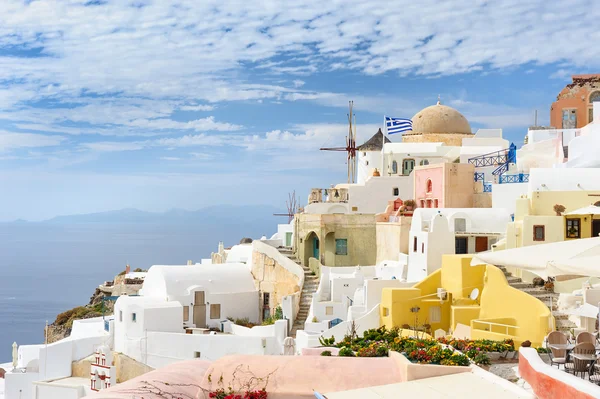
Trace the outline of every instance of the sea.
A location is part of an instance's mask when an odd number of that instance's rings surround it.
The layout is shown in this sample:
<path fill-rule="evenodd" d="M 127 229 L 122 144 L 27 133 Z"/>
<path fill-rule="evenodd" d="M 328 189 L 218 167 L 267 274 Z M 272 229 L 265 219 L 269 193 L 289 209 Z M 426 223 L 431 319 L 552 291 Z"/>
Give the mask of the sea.
<path fill-rule="evenodd" d="M 147 269 L 154 264 L 186 264 L 188 259 L 199 263 L 201 258 L 209 258 L 211 252 L 217 250 L 218 242 L 222 238 L 211 232 L 210 226 L 187 226 L 152 224 L 118 224 L 86 223 L 68 224 L 36 223 L 0 223 L 0 363 L 12 362 L 12 342 L 22 345 L 43 343 L 45 322 L 52 323 L 58 313 L 88 303 L 96 287 L 105 281 L 110 281 L 130 263 L 132 270 L 138 268 Z M 231 245 L 241 237 L 228 237 Z"/>

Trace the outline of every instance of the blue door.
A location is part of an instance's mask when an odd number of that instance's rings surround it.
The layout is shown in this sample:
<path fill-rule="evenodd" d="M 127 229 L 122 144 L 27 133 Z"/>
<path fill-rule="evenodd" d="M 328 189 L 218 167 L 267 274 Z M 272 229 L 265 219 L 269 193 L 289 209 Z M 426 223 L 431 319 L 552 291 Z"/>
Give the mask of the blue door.
<path fill-rule="evenodd" d="M 319 252 L 319 240 L 317 236 L 315 235 L 313 239 L 313 257 L 319 260 L 320 259 Z"/>

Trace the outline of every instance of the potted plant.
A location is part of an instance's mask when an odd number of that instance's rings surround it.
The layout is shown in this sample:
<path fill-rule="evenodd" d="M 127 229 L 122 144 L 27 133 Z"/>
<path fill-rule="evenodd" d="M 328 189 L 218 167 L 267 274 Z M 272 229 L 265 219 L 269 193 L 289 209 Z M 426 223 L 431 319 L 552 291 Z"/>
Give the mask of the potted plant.
<path fill-rule="evenodd" d="M 577 238 L 577 229 L 573 226 L 569 228 L 568 233 L 568 237 L 571 238 Z"/>
<path fill-rule="evenodd" d="M 554 288 L 554 283 L 551 281 L 547 281 L 544 285 L 545 290 L 548 291 L 553 292 Z"/>
<path fill-rule="evenodd" d="M 555 204 L 553 208 L 553 209 L 556 213 L 556 216 L 562 216 L 562 213 L 566 210 L 565 206 L 564 206 L 560 204 Z"/>
<path fill-rule="evenodd" d="M 410 199 L 408 200 L 406 200 L 403 205 L 405 206 L 407 211 L 411 211 L 414 210 L 415 206 L 416 206 L 416 202 L 414 200 Z"/>

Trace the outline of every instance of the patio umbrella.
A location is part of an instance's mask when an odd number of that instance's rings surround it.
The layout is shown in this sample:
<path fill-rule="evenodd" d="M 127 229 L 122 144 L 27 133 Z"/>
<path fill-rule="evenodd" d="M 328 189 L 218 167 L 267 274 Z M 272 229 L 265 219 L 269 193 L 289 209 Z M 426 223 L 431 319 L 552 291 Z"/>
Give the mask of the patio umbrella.
<path fill-rule="evenodd" d="M 563 313 L 571 315 L 596 319 L 598 315 L 598 307 L 585 302 L 583 305 L 576 308 L 563 310 Z"/>
<path fill-rule="evenodd" d="M 549 276 L 574 275 L 600 277 L 600 237 L 581 239 L 536 245 L 490 252 L 480 252 L 472 259 L 471 266 L 489 264 L 524 269 L 536 274 L 545 279 Z"/>

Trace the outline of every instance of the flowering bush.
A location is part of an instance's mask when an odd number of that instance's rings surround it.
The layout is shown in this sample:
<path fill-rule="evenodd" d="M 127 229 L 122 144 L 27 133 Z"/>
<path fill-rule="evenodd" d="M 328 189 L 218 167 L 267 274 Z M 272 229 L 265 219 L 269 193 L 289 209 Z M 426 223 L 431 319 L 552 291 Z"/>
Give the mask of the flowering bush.
<path fill-rule="evenodd" d="M 448 339 L 444 337 L 438 339 L 438 342 L 449 345 L 458 350 L 465 352 L 471 351 L 472 355 L 479 351 L 486 352 L 510 352 L 514 351 L 514 341 L 511 339 L 507 339 L 503 341 L 495 341 L 483 339 L 479 340 L 455 339 Z"/>
<path fill-rule="evenodd" d="M 468 356 L 478 365 L 483 365 L 488 366 L 486 365 L 491 365 L 491 361 L 488 355 L 484 352 L 478 352 L 474 357 Z"/>
<path fill-rule="evenodd" d="M 354 351 L 350 348 L 345 346 L 341 348 L 338 354 L 338 356 L 345 357 L 355 357 Z"/>

